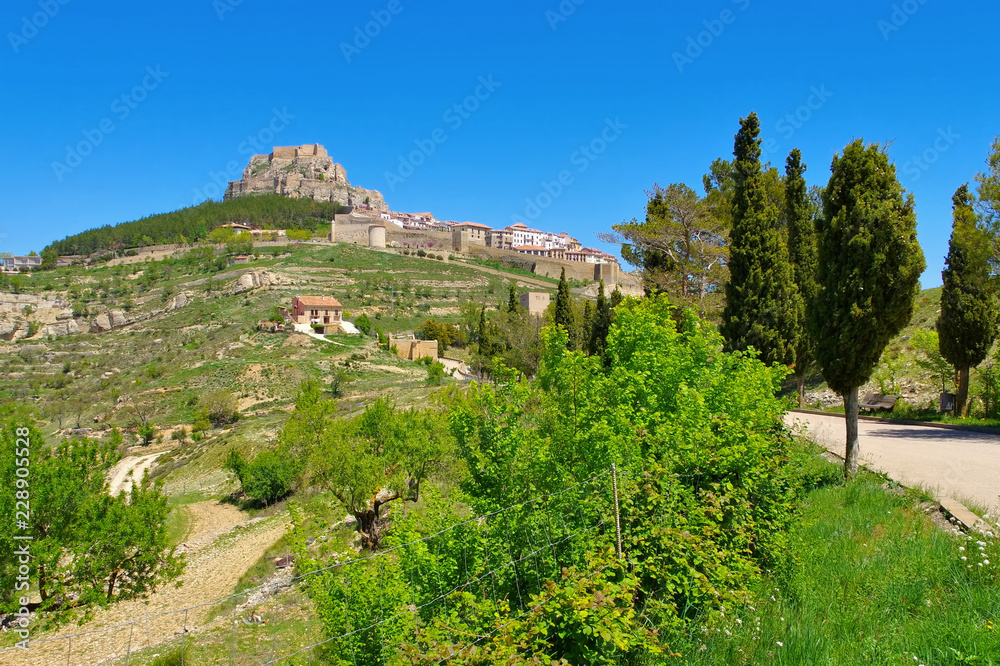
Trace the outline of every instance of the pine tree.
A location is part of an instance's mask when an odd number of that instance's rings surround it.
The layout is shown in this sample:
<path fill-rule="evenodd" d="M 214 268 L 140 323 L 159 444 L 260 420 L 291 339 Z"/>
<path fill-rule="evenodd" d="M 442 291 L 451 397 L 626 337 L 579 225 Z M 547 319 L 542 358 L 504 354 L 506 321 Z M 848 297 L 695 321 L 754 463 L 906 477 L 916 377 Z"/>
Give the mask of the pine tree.
<path fill-rule="evenodd" d="M 563 268 L 561 274 L 556 297 L 554 313 L 554 324 L 563 326 L 565 330 L 569 333 L 569 341 L 568 345 L 571 350 L 574 348 L 574 335 L 575 323 L 572 308 L 570 290 L 565 273 L 565 268 Z"/>
<path fill-rule="evenodd" d="M 786 160 L 785 196 L 786 200 L 786 217 L 788 232 L 788 252 L 793 281 L 801 297 L 796 302 L 799 322 L 806 322 L 806 311 L 814 300 L 817 291 L 816 274 L 817 266 L 815 233 L 812 210 L 809 199 L 806 182 L 803 176 L 807 166 L 802 163 L 800 149 L 793 149 Z M 804 325 L 797 328 L 797 337 L 794 342 L 795 352 L 795 373 L 798 390 L 798 403 L 800 407 L 804 405 L 805 382 L 808 374 L 815 361 L 815 343 L 813 337 Z"/>
<path fill-rule="evenodd" d="M 953 228 L 945 267 L 942 272 L 943 286 L 940 312 L 937 324 L 940 351 L 943 358 L 956 368 L 958 376 L 958 392 L 955 407 L 955 415 L 963 415 L 968 396 L 970 368 L 978 365 L 984 360 L 996 336 L 997 320 L 996 298 L 990 286 L 990 238 L 978 225 L 972 197 L 966 184 L 958 189 L 953 198 Z"/>
<path fill-rule="evenodd" d="M 741 128 L 735 138 L 733 174 L 734 182 L 732 241 L 729 260 L 730 280 L 726 285 L 726 302 L 720 328 L 728 351 L 742 351 L 752 347 L 760 353 L 760 359 L 769 364 L 776 363 L 791 365 L 795 360 L 795 341 L 802 323 L 798 318 L 800 297 L 793 281 L 786 248 L 778 228 L 778 208 L 769 200 L 763 178 L 760 157 L 759 118 L 752 112 L 747 118 L 740 120 Z"/>
<path fill-rule="evenodd" d="M 912 195 L 907 195 L 897 179 L 895 167 L 878 144 L 865 147 L 860 139 L 847 146 L 842 154 L 834 157 L 829 184 L 823 194 L 823 213 L 817 224 L 818 270 L 817 274 L 818 292 L 809 313 L 812 330 L 816 333 L 817 359 L 829 386 L 844 397 L 847 433 L 845 475 L 850 477 L 858 471 L 858 390 L 870 377 L 888 343 L 910 320 L 925 261 L 916 236 L 916 219 Z"/>

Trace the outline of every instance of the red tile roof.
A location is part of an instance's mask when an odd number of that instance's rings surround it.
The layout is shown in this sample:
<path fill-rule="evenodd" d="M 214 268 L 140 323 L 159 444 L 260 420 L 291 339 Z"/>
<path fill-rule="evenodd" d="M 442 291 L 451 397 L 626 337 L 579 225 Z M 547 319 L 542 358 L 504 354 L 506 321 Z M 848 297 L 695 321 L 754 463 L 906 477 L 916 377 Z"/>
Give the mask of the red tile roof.
<path fill-rule="evenodd" d="M 297 297 L 299 301 L 303 306 L 310 307 L 331 307 L 340 308 L 343 306 L 335 298 L 319 296 L 305 296 L 301 297 Z"/>

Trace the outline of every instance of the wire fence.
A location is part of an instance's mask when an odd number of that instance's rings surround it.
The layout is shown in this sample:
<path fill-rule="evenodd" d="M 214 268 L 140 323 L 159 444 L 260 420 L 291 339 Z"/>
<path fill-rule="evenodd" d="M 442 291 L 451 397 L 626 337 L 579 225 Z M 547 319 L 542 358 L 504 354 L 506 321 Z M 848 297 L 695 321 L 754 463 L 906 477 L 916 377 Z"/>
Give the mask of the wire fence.
<path fill-rule="evenodd" d="M 450 640 L 458 648 L 439 664 L 484 643 L 504 628 L 538 609 L 532 599 L 543 591 L 546 581 L 558 580 L 564 568 L 584 565 L 584 555 L 596 545 L 616 548 L 621 556 L 621 530 L 618 509 L 618 470 L 611 469 L 561 490 L 448 525 L 431 534 L 402 543 L 391 543 L 374 553 L 274 580 L 232 595 L 91 630 L 32 640 L 26 650 L 11 648 L 0 649 L 0 662 L 7 664 L 147 664 L 155 654 L 179 654 L 179 663 L 280 664 L 323 663 L 333 657 L 355 664 L 385 663 L 399 645 L 400 636 L 415 643 L 420 631 L 438 617 L 462 618 L 467 610 L 455 596 L 463 592 L 491 610 L 492 621 L 468 617 L 471 633 L 454 626 Z M 497 624 L 501 607 L 510 608 L 505 623 Z"/>

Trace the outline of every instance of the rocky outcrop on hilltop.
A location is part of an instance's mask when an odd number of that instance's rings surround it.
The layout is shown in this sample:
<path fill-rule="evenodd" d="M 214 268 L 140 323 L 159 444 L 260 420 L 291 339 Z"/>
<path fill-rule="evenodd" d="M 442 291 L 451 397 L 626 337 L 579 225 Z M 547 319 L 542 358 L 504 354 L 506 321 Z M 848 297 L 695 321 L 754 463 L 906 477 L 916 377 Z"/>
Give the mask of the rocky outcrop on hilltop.
<path fill-rule="evenodd" d="M 352 186 L 348 180 L 344 168 L 332 160 L 324 147 L 318 144 L 293 147 L 275 147 L 270 155 L 254 155 L 244 171 L 242 179 L 230 182 L 225 195 L 225 199 L 260 193 L 271 193 L 294 198 L 309 198 L 317 201 L 334 202 L 353 207 L 358 211 L 388 212 L 389 208 L 380 192 Z"/>

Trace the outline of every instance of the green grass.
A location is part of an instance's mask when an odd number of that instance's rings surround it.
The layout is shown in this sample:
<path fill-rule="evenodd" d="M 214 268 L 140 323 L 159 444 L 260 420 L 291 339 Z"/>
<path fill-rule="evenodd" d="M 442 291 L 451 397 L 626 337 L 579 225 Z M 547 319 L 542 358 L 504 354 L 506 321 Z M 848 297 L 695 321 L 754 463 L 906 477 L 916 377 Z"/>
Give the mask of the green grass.
<path fill-rule="evenodd" d="M 192 518 L 190 510 L 185 506 L 175 506 L 171 511 L 167 519 L 167 541 L 170 547 L 174 547 L 184 542 L 187 537 L 190 533 L 192 522 Z"/>
<path fill-rule="evenodd" d="M 959 418 L 947 413 L 943 414 L 931 409 L 916 409 L 904 404 L 902 400 L 897 403 L 897 408 L 890 412 L 862 412 L 861 416 L 867 416 L 933 423 L 1000 429 L 1000 419 L 977 418 L 972 416 Z M 845 414 L 843 405 L 835 405 L 817 410 L 833 414 Z M 809 409 L 816 409 L 815 406 L 805 405 Z"/>
<path fill-rule="evenodd" d="M 916 495 L 887 492 L 879 478 L 864 474 L 845 486 L 816 490 L 807 497 L 801 522 L 792 534 L 793 560 L 785 571 L 775 574 L 758 595 L 758 602 L 731 610 L 704 630 L 696 626 L 687 655 L 692 664 L 870 665 L 875 664 L 1000 664 L 1000 543 L 985 546 L 990 565 L 980 568 L 977 542 L 948 533 L 933 524 L 918 507 Z"/>

